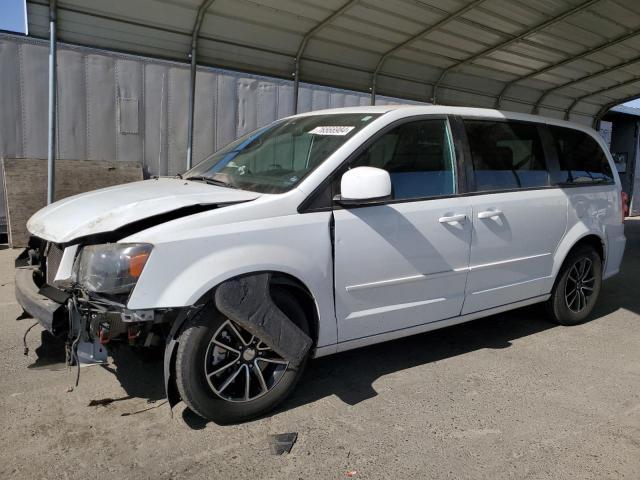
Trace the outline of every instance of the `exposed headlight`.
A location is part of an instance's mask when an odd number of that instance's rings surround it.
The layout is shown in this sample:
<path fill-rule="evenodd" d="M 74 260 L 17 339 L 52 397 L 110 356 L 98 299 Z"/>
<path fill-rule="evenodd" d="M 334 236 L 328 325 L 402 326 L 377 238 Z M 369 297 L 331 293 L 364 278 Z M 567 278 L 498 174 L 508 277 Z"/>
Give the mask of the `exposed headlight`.
<path fill-rule="evenodd" d="M 93 245 L 84 247 L 79 257 L 76 273 L 76 282 L 91 292 L 115 294 L 127 293 L 132 290 L 141 274 L 152 249 L 152 244 L 122 244 L 114 243 L 112 244 Z"/>

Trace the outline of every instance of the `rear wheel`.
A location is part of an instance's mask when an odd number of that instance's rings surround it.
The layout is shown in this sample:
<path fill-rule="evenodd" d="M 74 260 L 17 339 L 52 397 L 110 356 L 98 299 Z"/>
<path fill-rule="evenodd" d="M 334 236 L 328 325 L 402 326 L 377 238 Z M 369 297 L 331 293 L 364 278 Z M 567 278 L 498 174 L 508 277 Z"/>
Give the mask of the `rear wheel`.
<path fill-rule="evenodd" d="M 196 414 L 219 423 L 233 423 L 257 417 L 272 409 L 291 392 L 302 373 L 306 359 L 298 366 L 294 366 L 275 352 L 259 338 L 250 334 L 239 325 L 218 312 L 213 304 L 208 304 L 187 323 L 180 337 L 176 358 L 176 383 L 182 399 Z M 273 301 L 287 317 L 308 334 L 309 328 L 303 309 L 292 295 L 281 289 L 273 289 L 271 293 Z"/>
<path fill-rule="evenodd" d="M 577 248 L 569 254 L 559 273 L 550 298 L 547 302 L 547 310 L 552 319 L 561 325 L 574 325 L 584 322 L 593 310 L 601 289 L 602 279 L 602 260 L 597 251 L 592 246 L 584 245 Z"/>

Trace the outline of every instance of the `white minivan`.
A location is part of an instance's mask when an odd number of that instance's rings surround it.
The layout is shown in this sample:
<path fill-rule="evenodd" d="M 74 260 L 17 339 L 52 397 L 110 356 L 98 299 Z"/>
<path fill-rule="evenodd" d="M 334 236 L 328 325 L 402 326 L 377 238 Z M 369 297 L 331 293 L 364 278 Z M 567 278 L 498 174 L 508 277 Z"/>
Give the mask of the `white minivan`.
<path fill-rule="evenodd" d="M 222 423 L 242 421 L 266 413 L 291 392 L 308 359 L 452 325 L 535 303 L 545 303 L 550 318 L 563 325 L 579 324 L 589 316 L 600 292 L 602 280 L 618 273 L 625 245 L 623 222 L 626 207 L 619 180 L 606 146 L 594 130 L 575 124 L 529 115 L 481 109 L 438 106 L 378 106 L 317 111 L 281 119 L 240 138 L 181 175 L 121 185 L 67 198 L 41 209 L 28 221 L 31 243 L 16 262 L 16 295 L 22 306 L 48 330 L 67 339 L 69 357 L 74 361 L 103 361 L 110 344 L 123 341 L 135 346 L 165 345 L 165 383 L 171 404 L 181 399 L 198 415 Z"/>

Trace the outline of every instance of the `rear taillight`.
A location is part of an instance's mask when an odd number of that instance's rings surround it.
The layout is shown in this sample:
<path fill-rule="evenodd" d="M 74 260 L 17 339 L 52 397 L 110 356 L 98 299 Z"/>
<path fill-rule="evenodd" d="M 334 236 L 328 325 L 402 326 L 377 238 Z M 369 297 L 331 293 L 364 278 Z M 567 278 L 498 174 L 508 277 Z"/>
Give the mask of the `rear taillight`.
<path fill-rule="evenodd" d="M 627 193 L 623 191 L 621 193 L 621 204 L 622 218 L 622 222 L 624 222 L 625 216 L 626 218 L 629 214 L 629 197 Z"/>

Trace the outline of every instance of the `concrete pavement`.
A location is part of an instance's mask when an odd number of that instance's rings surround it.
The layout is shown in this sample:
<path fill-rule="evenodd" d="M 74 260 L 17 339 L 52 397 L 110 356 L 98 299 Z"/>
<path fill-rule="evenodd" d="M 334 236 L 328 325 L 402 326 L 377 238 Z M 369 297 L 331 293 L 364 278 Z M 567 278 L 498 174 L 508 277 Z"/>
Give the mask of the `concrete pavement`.
<path fill-rule="evenodd" d="M 276 412 L 266 418 L 232 427 L 205 423 L 180 406 L 171 415 L 164 400 L 161 360 L 117 351 L 109 367 L 83 367 L 79 387 L 68 393 L 76 373 L 59 364 L 60 351 L 34 352 L 40 343 L 40 326 L 29 336 L 30 355 L 22 355 L 21 336 L 33 320 L 16 320 L 21 311 L 13 296 L 13 260 L 18 251 L 0 250 L 0 478 L 154 478 L 269 478 L 340 479 L 353 469 L 357 479 L 392 478 L 519 478 L 571 479 L 640 478 L 640 220 L 628 220 L 627 225 L 628 245 L 622 273 L 606 283 L 592 320 L 578 327 L 560 327 L 546 321 L 539 307 L 523 309 L 466 324 L 313 361 L 293 396 Z M 270 456 L 267 435 L 294 431 L 300 435 L 290 455 Z"/>

